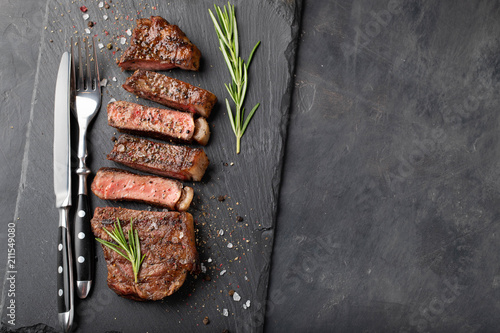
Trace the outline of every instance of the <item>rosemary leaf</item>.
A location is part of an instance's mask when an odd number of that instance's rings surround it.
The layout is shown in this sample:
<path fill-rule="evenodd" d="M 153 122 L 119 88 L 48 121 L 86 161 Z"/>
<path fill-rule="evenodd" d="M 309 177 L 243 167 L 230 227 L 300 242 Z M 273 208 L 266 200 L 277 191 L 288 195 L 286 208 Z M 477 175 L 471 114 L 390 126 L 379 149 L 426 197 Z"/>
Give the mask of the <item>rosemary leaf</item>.
<path fill-rule="evenodd" d="M 117 222 L 115 222 L 113 231 L 111 232 L 104 228 L 104 230 L 112 240 L 116 242 L 117 244 L 98 238 L 95 239 L 100 243 L 114 251 L 126 259 L 131 262 L 134 275 L 134 280 L 136 284 L 140 267 L 144 259 L 145 255 L 141 256 L 140 242 L 137 230 L 133 230 L 133 221 L 130 222 L 130 228 L 128 232 L 128 243 L 119 220 L 117 217 Z"/>

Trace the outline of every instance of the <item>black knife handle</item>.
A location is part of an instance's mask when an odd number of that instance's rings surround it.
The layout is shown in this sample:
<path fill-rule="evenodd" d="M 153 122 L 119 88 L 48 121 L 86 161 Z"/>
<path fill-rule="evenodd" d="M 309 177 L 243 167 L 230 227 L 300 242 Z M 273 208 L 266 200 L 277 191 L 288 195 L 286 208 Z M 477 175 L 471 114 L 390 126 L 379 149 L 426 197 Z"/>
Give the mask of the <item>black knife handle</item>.
<path fill-rule="evenodd" d="M 78 202 L 74 222 L 74 246 L 76 274 L 76 278 L 77 282 L 84 282 L 92 281 L 94 267 L 94 250 L 93 235 L 90 222 L 91 216 L 89 201 L 87 194 L 78 194 Z M 78 296 L 81 298 L 86 298 L 88 291 L 82 295 L 79 291 Z"/>
<path fill-rule="evenodd" d="M 58 231 L 57 254 L 57 302 L 59 321 L 61 326 L 65 332 L 70 331 L 73 323 L 74 309 L 74 298 L 73 269 L 71 241 L 70 233 L 68 229 L 69 213 L 69 207 L 63 207 L 59 209 L 59 224 Z"/>
<path fill-rule="evenodd" d="M 57 268 L 58 272 L 57 277 L 58 311 L 58 313 L 63 313 L 71 310 L 71 285 L 70 281 L 72 280 L 71 267 L 71 262 L 70 243 L 68 230 L 64 227 L 60 226 L 58 229 Z"/>

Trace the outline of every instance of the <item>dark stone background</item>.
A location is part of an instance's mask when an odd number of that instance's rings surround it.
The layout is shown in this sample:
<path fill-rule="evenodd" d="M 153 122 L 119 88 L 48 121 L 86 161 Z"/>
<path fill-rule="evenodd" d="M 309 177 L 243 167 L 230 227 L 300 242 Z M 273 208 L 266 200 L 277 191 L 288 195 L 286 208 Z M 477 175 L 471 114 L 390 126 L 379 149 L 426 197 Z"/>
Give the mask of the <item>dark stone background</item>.
<path fill-rule="evenodd" d="M 495 1 L 305 1 L 299 43 L 295 83 L 285 159 L 267 310 L 266 332 L 312 331 L 361 332 L 493 332 L 500 328 L 499 159 L 499 127 L 500 7 Z"/>
<path fill-rule="evenodd" d="M 497 1 L 348 1 L 304 0 L 295 79 L 285 152 L 265 324 L 265 332 L 325 331 L 404 332 L 494 332 L 500 327 L 500 258 L 499 229 L 500 159 L 498 130 L 500 54 L 500 8 Z M 0 151 L 2 218 L 9 222 L 14 215 L 27 119 L 26 112 L 30 108 L 40 29 L 35 18 L 44 9 L 35 1 L 1 1 L 1 75 L 12 80 L 2 80 L 2 107 L 0 126 Z M 0 237 L 7 239 L 2 229 Z"/>

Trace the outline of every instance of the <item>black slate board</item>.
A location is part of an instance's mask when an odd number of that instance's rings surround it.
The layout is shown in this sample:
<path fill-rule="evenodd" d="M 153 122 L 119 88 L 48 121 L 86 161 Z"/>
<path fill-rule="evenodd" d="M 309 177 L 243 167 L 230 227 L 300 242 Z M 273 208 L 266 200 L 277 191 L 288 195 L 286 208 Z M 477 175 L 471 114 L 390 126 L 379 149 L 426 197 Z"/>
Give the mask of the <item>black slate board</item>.
<path fill-rule="evenodd" d="M 247 55 L 256 41 L 261 40 L 262 44 L 256 54 L 250 70 L 250 87 L 247 97 L 248 105 L 262 102 L 242 141 L 242 153 L 236 156 L 234 146 L 234 139 L 225 110 L 220 102 L 209 119 L 213 136 L 205 149 L 212 162 L 202 183 L 190 184 L 195 190 L 195 199 L 190 211 L 194 215 L 198 232 L 200 258 L 212 281 L 190 278 L 178 292 L 162 301 L 140 303 L 117 297 L 106 285 L 106 269 L 101 249 L 97 248 L 97 263 L 94 289 L 87 300 L 76 300 L 76 327 L 78 331 L 158 332 L 167 329 L 177 331 L 192 331 L 200 327 L 205 316 L 210 318 L 209 331 L 227 330 L 242 332 L 262 330 L 277 203 L 277 197 L 286 129 L 300 1 L 262 1 L 256 2 L 236 1 L 242 54 Z M 52 116 L 55 78 L 61 53 L 69 49 L 70 36 L 84 36 L 87 23 L 78 7 L 86 5 L 90 19 L 97 23 L 90 31 L 105 45 L 112 42 L 113 50 L 103 48 L 99 54 L 101 77 L 109 80 L 103 91 L 103 105 L 89 132 L 89 164 L 94 171 L 101 167 L 114 165 L 105 158 L 113 144 L 111 139 L 117 132 L 107 125 L 105 106 L 111 99 L 137 101 L 120 87 L 130 72 L 121 72 L 114 61 L 122 53 L 111 51 L 128 46 L 120 44 L 120 35 L 128 38 L 125 31 L 134 27 L 136 18 L 158 15 L 179 26 L 202 51 L 203 59 L 200 72 L 168 71 L 169 75 L 212 91 L 222 100 L 227 96 L 223 84 L 228 81 L 229 75 L 222 59 L 208 11 L 214 4 L 210 1 L 175 1 L 159 3 L 113 0 L 110 9 L 98 8 L 99 1 L 48 2 L 35 85 L 35 97 L 31 113 L 16 216 L 16 296 L 11 298 L 4 294 L 3 302 L 16 301 L 16 327 L 42 323 L 57 327 L 55 273 L 57 211 L 54 207 L 52 168 Z M 117 204 L 92 198 L 92 207 L 111 205 L 139 209 L 151 209 L 145 205 L 129 203 Z M 242 297 L 240 302 L 233 301 L 227 294 L 232 288 Z M 5 310 L 1 317 L 5 324 L 9 319 Z M 242 309 L 247 299 L 251 301 L 249 309 Z M 220 203 L 216 197 L 225 194 L 226 200 Z M 236 222 L 236 216 L 243 216 L 244 222 Z M 149 101 L 139 100 L 144 105 L 155 105 Z M 222 316 L 223 309 L 228 309 L 229 316 Z"/>

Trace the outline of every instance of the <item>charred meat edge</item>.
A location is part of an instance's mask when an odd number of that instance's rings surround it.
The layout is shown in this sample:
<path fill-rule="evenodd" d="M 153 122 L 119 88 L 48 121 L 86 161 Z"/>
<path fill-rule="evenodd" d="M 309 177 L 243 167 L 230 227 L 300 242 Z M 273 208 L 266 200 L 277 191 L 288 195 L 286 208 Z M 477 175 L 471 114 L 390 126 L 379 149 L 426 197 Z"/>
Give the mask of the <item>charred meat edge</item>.
<path fill-rule="evenodd" d="M 201 53 L 199 49 L 192 43 L 178 26 L 170 24 L 163 18 L 159 16 L 151 16 L 151 19 L 143 18 L 136 21 L 137 26 L 135 27 L 130 41 L 130 45 L 117 63 L 124 70 L 148 69 L 149 70 L 166 70 L 174 68 L 179 68 L 187 70 L 198 71 L 200 63 Z"/>
<path fill-rule="evenodd" d="M 174 178 L 186 181 L 200 181 L 202 178 L 209 164 L 209 160 L 203 149 L 157 142 L 123 134 L 116 141 L 112 151 L 108 154 L 107 159 L 117 162 L 138 170 L 151 173 L 162 176 Z"/>
<path fill-rule="evenodd" d="M 207 90 L 197 87 L 185 82 L 169 77 L 165 75 L 145 70 L 138 70 L 126 80 L 122 87 L 126 90 L 142 98 L 148 99 L 171 108 L 183 111 L 195 113 L 203 117 L 208 118 L 213 108 L 217 101 L 217 97 L 212 93 Z"/>

